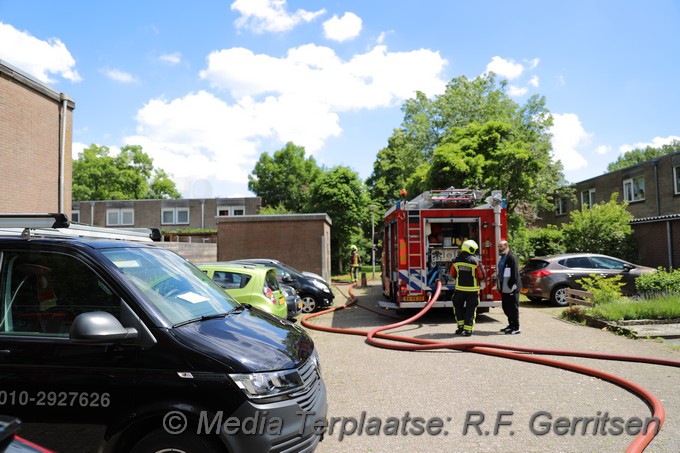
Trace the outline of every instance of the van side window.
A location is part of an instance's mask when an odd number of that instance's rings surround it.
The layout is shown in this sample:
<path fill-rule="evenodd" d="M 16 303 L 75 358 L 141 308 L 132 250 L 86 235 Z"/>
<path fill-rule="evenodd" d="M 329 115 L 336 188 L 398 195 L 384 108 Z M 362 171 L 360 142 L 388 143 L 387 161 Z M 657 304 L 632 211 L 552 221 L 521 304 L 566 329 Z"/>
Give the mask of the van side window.
<path fill-rule="evenodd" d="M 21 334 L 59 336 L 68 337 L 71 323 L 77 315 L 89 311 L 106 311 L 119 318 L 121 301 L 94 271 L 81 261 L 73 257 L 58 253 L 32 252 L 7 252 L 2 254 L 2 267 L 0 271 L 0 334 Z"/>

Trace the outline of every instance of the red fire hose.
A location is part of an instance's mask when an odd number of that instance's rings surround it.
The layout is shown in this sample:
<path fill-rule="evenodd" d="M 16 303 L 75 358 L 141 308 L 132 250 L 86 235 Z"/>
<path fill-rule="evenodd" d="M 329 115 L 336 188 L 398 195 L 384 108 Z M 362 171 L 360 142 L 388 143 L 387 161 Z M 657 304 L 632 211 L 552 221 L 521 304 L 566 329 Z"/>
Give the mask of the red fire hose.
<path fill-rule="evenodd" d="M 423 309 L 411 318 L 367 331 L 354 329 L 345 329 L 319 326 L 309 323 L 308 319 L 344 309 L 358 302 L 352 291 L 354 285 L 350 285 L 348 301 L 345 305 L 332 308 L 304 316 L 301 321 L 302 326 L 317 330 L 336 333 L 366 336 L 369 344 L 382 348 L 409 351 L 443 349 L 448 349 L 465 351 L 551 366 L 601 379 L 616 385 L 638 396 L 648 404 L 655 420 L 659 421 L 657 426 L 651 427 L 635 437 L 626 450 L 627 453 L 635 453 L 642 452 L 660 430 L 665 420 L 665 411 L 659 399 L 641 386 L 615 375 L 583 366 L 541 357 L 534 355 L 551 355 L 634 362 L 680 367 L 680 361 L 644 357 L 562 350 L 531 348 L 476 342 L 442 342 L 381 333 L 414 322 L 425 314 L 438 299 L 442 283 L 438 283 L 437 289 Z M 377 339 L 392 341 L 381 341 Z"/>

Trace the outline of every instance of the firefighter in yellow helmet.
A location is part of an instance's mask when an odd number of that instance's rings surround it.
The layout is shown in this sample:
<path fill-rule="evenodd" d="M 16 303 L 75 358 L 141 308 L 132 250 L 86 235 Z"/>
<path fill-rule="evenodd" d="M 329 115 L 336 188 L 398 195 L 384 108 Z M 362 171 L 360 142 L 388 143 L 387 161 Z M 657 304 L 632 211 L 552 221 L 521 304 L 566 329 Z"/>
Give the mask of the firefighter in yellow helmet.
<path fill-rule="evenodd" d="M 350 261 L 351 271 L 351 281 L 354 282 L 358 281 L 359 267 L 360 269 L 362 259 L 358 252 L 358 248 L 354 245 L 350 245 L 351 253 Z"/>
<path fill-rule="evenodd" d="M 473 331 L 476 315 L 476 310 L 479 303 L 479 293 L 480 287 L 484 284 L 485 276 L 484 268 L 475 255 L 478 249 L 478 244 L 473 240 L 465 240 L 461 247 L 461 252 L 453 261 L 449 274 L 455 278 L 455 287 L 452 301 L 457 327 L 456 334 L 461 334 L 464 336 L 471 336 Z"/>

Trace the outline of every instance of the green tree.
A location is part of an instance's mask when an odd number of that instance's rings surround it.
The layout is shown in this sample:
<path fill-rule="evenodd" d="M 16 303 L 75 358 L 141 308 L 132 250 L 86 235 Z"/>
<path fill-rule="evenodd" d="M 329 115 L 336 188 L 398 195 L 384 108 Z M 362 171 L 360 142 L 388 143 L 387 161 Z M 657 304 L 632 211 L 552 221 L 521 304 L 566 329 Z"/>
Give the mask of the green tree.
<path fill-rule="evenodd" d="M 640 149 L 634 149 L 626 152 L 618 157 L 617 160 L 607 165 L 607 172 L 611 172 L 639 164 L 662 156 L 680 151 L 680 141 L 674 140 L 669 144 L 663 145 L 659 148 L 647 147 L 644 150 Z"/>
<path fill-rule="evenodd" d="M 274 152 L 272 157 L 267 153 L 262 153 L 252 172 L 248 177 L 248 189 L 262 198 L 263 207 L 281 205 L 289 212 L 302 212 L 309 201 L 311 184 L 324 172 L 318 167 L 315 160 L 312 156 L 305 158 L 305 149 L 290 142 L 281 149 Z"/>
<path fill-rule="evenodd" d="M 570 216 L 570 222 L 562 226 L 563 237 L 567 252 L 582 252 L 606 254 L 629 260 L 636 261 L 636 255 L 635 242 L 632 237 L 632 229 L 629 223 L 635 217 L 626 210 L 628 205 L 625 201 L 619 205 L 616 201 L 618 194 L 614 193 L 608 202 L 597 203 L 589 209 L 571 211 Z"/>
<path fill-rule="evenodd" d="M 462 76 L 449 82 L 444 93 L 431 99 L 420 93 L 403 105 L 404 119 L 401 127 L 393 133 L 386 152 L 379 154 L 373 173 L 367 182 L 372 198 L 385 206 L 390 205 L 400 184 L 405 184 L 408 192 L 415 195 L 426 190 L 443 189 L 453 186 L 492 190 L 500 189 L 508 202 L 509 212 L 519 211 L 522 216 L 530 219 L 538 210 L 552 207 L 552 194 L 565 183 L 561 163 L 552 161 L 549 129 L 552 125 L 552 117 L 546 107 L 544 97 L 533 96 L 523 105 L 518 105 L 505 93 L 506 81 L 497 82 L 493 73 L 470 80 Z"/>
<path fill-rule="evenodd" d="M 345 166 L 339 166 L 326 171 L 311 184 L 310 195 L 307 212 L 323 212 L 328 214 L 332 221 L 331 236 L 331 245 L 332 267 L 334 272 L 340 271 L 343 266 L 343 258 L 349 253 L 348 248 L 353 238 L 362 235 L 363 226 L 368 225 L 370 229 L 370 214 L 367 207 L 370 203 L 365 186 L 356 172 Z"/>
<path fill-rule="evenodd" d="M 92 144 L 90 147 L 84 149 L 73 163 L 72 191 L 74 200 L 78 201 L 93 200 L 117 200 L 142 199 L 179 198 L 180 195 L 167 173 L 163 170 L 154 168 L 152 159 L 143 151 L 141 146 L 133 145 L 125 145 L 117 156 L 111 156 L 109 147 Z"/>

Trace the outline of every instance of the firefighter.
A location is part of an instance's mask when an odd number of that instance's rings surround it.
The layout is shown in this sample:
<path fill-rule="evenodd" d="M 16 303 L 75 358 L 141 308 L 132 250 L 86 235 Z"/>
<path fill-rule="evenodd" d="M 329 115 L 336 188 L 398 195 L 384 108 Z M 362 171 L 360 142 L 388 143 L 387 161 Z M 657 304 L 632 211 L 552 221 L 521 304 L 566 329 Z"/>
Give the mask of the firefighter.
<path fill-rule="evenodd" d="M 358 253 L 357 247 L 355 245 L 351 245 L 351 255 L 350 259 L 351 271 L 351 282 L 357 282 L 358 278 L 359 269 L 361 264 L 361 258 Z"/>
<path fill-rule="evenodd" d="M 484 268 L 478 260 L 475 255 L 478 249 L 477 243 L 473 240 L 465 240 L 461 247 L 461 252 L 454 260 L 450 270 L 450 274 L 455 280 L 455 287 L 452 299 L 454 314 L 457 324 L 456 334 L 461 334 L 468 337 L 472 335 L 476 316 L 476 310 L 479 303 L 479 288 L 484 286 L 485 274 Z"/>

